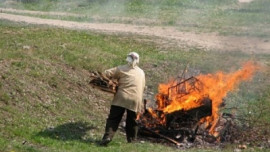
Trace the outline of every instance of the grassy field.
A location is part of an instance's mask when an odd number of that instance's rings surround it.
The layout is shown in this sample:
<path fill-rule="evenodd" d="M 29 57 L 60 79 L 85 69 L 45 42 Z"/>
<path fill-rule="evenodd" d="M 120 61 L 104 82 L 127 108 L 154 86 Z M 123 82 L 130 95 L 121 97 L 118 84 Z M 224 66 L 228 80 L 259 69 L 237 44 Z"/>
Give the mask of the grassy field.
<path fill-rule="evenodd" d="M 141 67 L 145 70 L 148 88 L 155 93 L 158 83 L 166 82 L 167 78 L 175 76 L 188 62 L 191 69 L 201 70 L 202 73 L 214 72 L 218 70 L 229 71 L 238 69 L 242 62 L 253 59 L 260 63 L 265 63 L 267 71 L 256 75 L 254 80 L 242 85 L 239 91 L 230 95 L 228 104 L 233 105 L 237 104 L 243 107 L 250 106 L 248 103 L 269 107 L 269 82 L 267 78 L 270 74 L 268 61 L 269 55 L 260 54 L 252 56 L 238 52 L 221 53 L 217 52 L 206 52 L 192 47 L 189 51 L 181 50 L 172 50 L 167 54 L 162 53 L 163 50 L 156 49 L 152 44 L 140 43 L 130 37 L 124 36 L 101 35 L 83 31 L 77 31 L 33 26 L 29 27 L 4 21 L 0 25 L 1 41 L 0 45 L 1 77 L 1 124 L 0 151 L 7 151 L 120 151 L 132 150 L 137 151 L 176 151 L 176 149 L 156 144 L 149 143 L 130 145 L 126 143 L 122 134 L 118 134 L 109 148 L 98 147 L 95 142 L 101 138 L 111 96 L 92 89 L 88 84 L 90 70 L 101 70 L 124 63 L 124 57 L 130 50 L 137 51 L 141 56 Z M 269 122 L 269 113 L 264 113 L 263 121 Z M 249 111 L 239 108 L 240 115 Z M 253 110 L 259 110 L 249 107 Z"/>
<path fill-rule="evenodd" d="M 196 71 L 205 74 L 220 71 L 230 72 L 239 69 L 244 62 L 252 60 L 261 65 L 262 69 L 257 73 L 251 81 L 241 83 L 240 87 L 235 92 L 231 92 L 226 99 L 227 107 L 223 110 L 232 113 L 231 107 L 237 107 L 237 117 L 245 119 L 238 122 L 257 128 L 254 139 L 261 139 L 261 141 L 250 141 L 246 151 L 267 151 L 261 143 L 265 140 L 269 140 L 269 125 L 264 125 L 270 123 L 270 83 L 269 79 L 270 73 L 270 54 L 246 54 L 240 51 L 228 52 L 207 51 L 196 47 L 164 49 L 156 46 L 152 41 L 140 41 L 140 39 L 152 40 L 154 38 L 135 35 L 109 35 L 85 31 L 63 29 L 21 24 L 0 20 L 0 150 L 5 152 L 30 151 L 75 151 L 135 151 L 182 151 L 181 149 L 147 141 L 134 144 L 127 144 L 123 133 L 119 131 L 109 147 L 99 147 L 96 143 L 102 137 L 112 95 L 104 93 L 89 87 L 89 71 L 99 71 L 125 63 L 124 58 L 129 51 L 136 51 L 141 55 L 140 66 L 146 73 L 148 92 L 156 93 L 159 83 L 165 82 L 181 73 L 188 63 L 190 71 Z M 62 19 L 87 21 L 95 15 L 114 17 L 140 17 L 157 20 L 156 25 L 178 26 L 184 30 L 211 32 L 219 32 L 223 34 L 231 34 L 261 37 L 270 37 L 269 33 L 265 27 L 270 24 L 269 17 L 269 0 L 259 0 L 241 7 L 234 1 L 221 2 L 216 0 L 205 1 L 191 0 L 153 1 L 149 0 L 121 1 L 119 2 L 102 0 L 56 1 L 43 0 L 38 3 L 6 3 L 0 0 L 0 7 L 11 6 L 15 8 L 48 11 L 62 11 L 83 14 L 92 14 L 84 18 L 68 17 Z M 239 144 L 227 144 L 224 148 L 220 146 L 188 149 L 184 151 L 233 151 Z M 107 22 L 124 22 L 119 20 L 105 20 Z M 238 30 L 246 26 L 250 27 L 248 29 Z M 111 10 L 113 6 L 119 9 Z M 42 16 L 47 18 L 51 16 Z"/>

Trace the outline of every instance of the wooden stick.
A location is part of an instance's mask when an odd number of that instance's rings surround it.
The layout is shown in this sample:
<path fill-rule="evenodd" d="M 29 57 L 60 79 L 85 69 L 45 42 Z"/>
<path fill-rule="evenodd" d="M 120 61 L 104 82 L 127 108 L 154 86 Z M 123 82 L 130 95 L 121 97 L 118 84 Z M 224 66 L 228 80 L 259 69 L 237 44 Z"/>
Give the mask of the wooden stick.
<path fill-rule="evenodd" d="M 96 88 L 103 91 L 115 94 L 116 93 L 117 85 L 118 85 L 116 81 L 111 80 L 104 75 L 100 72 L 92 72 L 90 76 L 93 79 L 88 83 L 91 85 L 95 88 Z"/>
<path fill-rule="evenodd" d="M 167 140 L 168 141 L 169 141 L 177 145 L 178 146 L 179 146 L 182 144 L 177 141 L 166 136 L 153 131 L 145 127 L 143 127 L 141 128 L 147 131 L 160 137 Z"/>

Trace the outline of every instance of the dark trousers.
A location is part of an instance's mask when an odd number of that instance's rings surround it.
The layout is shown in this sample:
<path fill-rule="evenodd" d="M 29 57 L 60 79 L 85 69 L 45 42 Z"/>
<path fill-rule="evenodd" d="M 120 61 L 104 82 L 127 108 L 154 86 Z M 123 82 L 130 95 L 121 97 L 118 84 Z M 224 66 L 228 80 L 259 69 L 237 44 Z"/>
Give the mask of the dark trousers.
<path fill-rule="evenodd" d="M 120 122 L 125 112 L 126 111 L 127 111 L 126 126 L 126 133 L 127 141 L 130 142 L 131 142 L 137 138 L 138 126 L 137 122 L 136 121 L 136 113 L 130 110 L 126 109 L 122 107 L 112 105 L 110 111 L 109 115 L 106 122 L 105 133 L 104 132 L 103 140 L 107 139 L 112 140 L 113 137 L 118 128 Z"/>

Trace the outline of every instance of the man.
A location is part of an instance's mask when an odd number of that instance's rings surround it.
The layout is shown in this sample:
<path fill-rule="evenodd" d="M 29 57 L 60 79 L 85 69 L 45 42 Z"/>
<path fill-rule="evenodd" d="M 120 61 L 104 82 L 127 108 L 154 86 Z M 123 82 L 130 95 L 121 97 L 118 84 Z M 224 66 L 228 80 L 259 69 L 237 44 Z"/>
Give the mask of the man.
<path fill-rule="evenodd" d="M 118 128 L 120 122 L 125 111 L 127 112 L 126 125 L 126 134 L 127 142 L 131 142 L 135 140 L 137 136 L 138 128 L 136 121 L 137 112 L 141 110 L 143 106 L 143 93 L 145 85 L 145 75 L 143 70 L 138 67 L 139 60 L 139 56 L 136 52 L 132 52 L 127 55 L 126 61 L 129 64 L 116 67 L 105 71 L 104 73 L 108 78 L 117 79 L 118 81 L 118 88 L 116 93 L 111 103 L 111 107 L 110 112 L 107 119 L 104 135 L 100 144 L 100 145 L 105 146 L 111 141 L 114 135 Z"/>

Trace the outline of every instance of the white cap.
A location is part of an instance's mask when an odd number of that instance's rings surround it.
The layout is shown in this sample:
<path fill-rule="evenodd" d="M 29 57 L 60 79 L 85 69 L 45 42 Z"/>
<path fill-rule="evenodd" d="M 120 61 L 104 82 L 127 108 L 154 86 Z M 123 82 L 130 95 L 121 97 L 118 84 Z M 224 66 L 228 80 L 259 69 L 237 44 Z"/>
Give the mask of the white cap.
<path fill-rule="evenodd" d="M 131 65 L 134 67 L 135 66 L 139 63 L 139 54 L 135 52 L 130 52 L 127 56 L 126 61 Z"/>
<path fill-rule="evenodd" d="M 131 56 L 133 60 L 137 60 L 137 63 L 139 63 L 139 54 L 135 52 L 131 52 L 127 55 L 130 56 Z"/>

